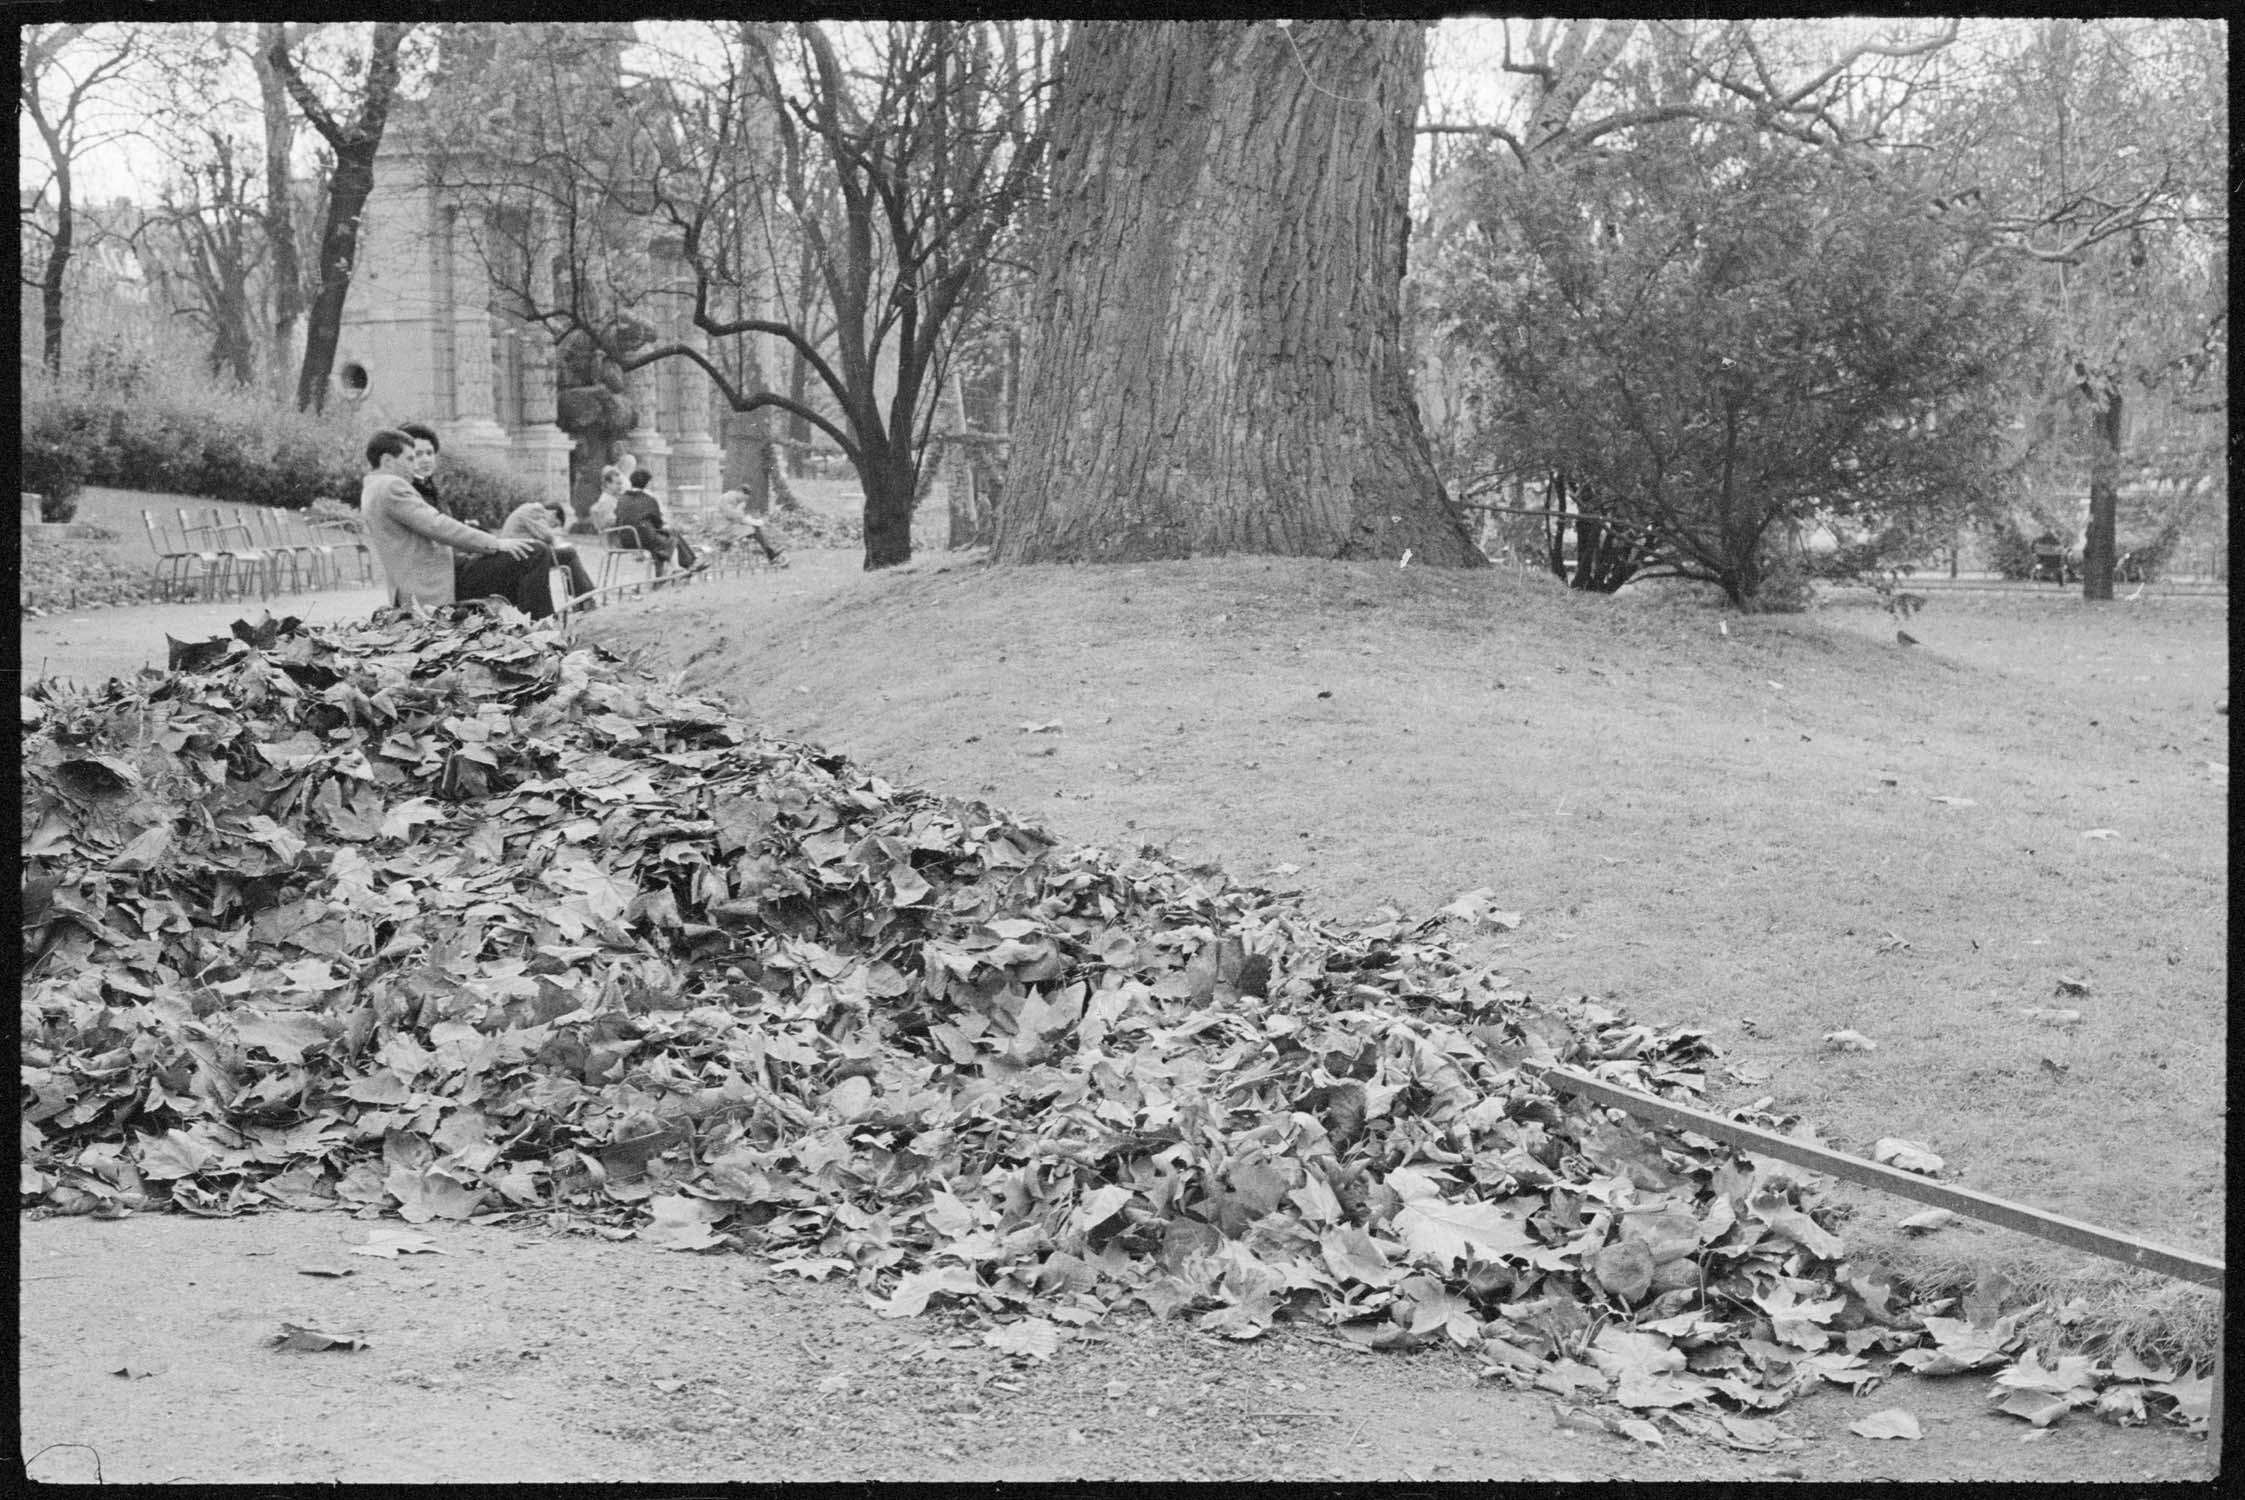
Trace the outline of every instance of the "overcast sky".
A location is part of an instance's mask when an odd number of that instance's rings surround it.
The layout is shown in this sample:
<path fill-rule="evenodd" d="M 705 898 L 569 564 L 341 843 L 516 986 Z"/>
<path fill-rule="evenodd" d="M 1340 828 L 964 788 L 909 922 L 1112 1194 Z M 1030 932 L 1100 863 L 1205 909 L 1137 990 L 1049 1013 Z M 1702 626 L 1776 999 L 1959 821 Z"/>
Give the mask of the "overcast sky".
<path fill-rule="evenodd" d="M 1500 67 L 1506 22 L 1486 17 L 1443 20 L 1430 39 L 1426 118 L 1452 122 L 1503 120 L 1516 114 L 1525 80 L 1521 75 L 1504 73 Z M 152 202 L 170 167 L 163 151 L 147 136 L 154 123 L 143 103 L 124 97 L 103 111 L 102 125 L 120 136 L 83 154 L 76 170 L 80 201 L 104 202 L 119 195 Z M 213 113 L 235 112 L 248 138 L 256 139 L 259 94 L 245 61 L 235 89 L 213 105 Z M 19 183 L 28 190 L 47 178 L 43 151 L 35 133 L 25 122 L 19 132 Z M 1831 18 L 1817 24 L 1839 41 L 1895 25 L 1895 21 L 1866 18 Z M 308 163 L 316 139 L 309 128 L 299 128 L 299 148 Z M 1920 17 L 1905 24 L 1927 29 L 1941 23 Z M 670 23 L 639 23 L 669 31 Z M 1523 22 L 1514 21 L 1516 45 Z"/>

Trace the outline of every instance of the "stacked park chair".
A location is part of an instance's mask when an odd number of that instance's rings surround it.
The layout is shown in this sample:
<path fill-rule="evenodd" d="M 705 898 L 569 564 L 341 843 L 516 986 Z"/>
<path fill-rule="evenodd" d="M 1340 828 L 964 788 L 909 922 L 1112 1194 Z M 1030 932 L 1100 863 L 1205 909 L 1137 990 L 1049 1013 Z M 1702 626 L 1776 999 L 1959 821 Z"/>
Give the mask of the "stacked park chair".
<path fill-rule="evenodd" d="M 147 508 L 141 511 L 148 538 L 156 557 L 154 580 L 160 596 L 168 599 L 192 593 L 215 598 L 227 582 L 232 559 L 221 549 L 197 546 L 184 537 L 175 541 Z"/>
<path fill-rule="evenodd" d="M 264 550 L 250 543 L 242 527 L 221 522 L 215 507 L 208 508 L 201 523 L 192 519 L 187 508 L 179 507 L 177 513 L 181 533 L 190 546 L 220 554 L 227 562 L 220 578 L 221 587 L 232 587 L 245 599 L 253 586 L 263 596 L 269 594 L 271 562 Z"/>
<path fill-rule="evenodd" d="M 314 540 L 300 529 L 289 524 L 291 518 L 271 507 L 258 507 L 256 511 L 266 545 L 278 555 L 285 556 L 290 566 L 292 587 L 301 589 L 307 582 L 313 588 L 330 586 L 338 581 L 334 546 Z"/>
<path fill-rule="evenodd" d="M 346 521 L 301 516 L 297 522 L 317 544 L 330 549 L 331 556 L 348 551 L 356 556 L 360 584 L 372 584 L 375 578 L 372 553 L 362 534 Z M 336 583 L 341 584 L 341 569 L 338 564 L 335 571 Z"/>

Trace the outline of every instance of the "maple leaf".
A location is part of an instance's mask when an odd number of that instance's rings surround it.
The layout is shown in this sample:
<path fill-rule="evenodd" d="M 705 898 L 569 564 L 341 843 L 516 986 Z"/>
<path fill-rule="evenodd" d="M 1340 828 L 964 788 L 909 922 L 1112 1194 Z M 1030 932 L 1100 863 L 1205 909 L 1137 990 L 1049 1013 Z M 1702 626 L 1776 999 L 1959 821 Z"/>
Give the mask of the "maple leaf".
<path fill-rule="evenodd" d="M 1534 1248 L 1536 1243 L 1525 1231 L 1525 1213 L 1488 1203 L 1467 1201 L 1454 1202 L 1431 1196 L 1406 1199 L 1394 1219 L 1396 1231 L 1416 1255 L 1424 1256 L 1446 1267 L 1468 1259 L 1488 1260 Z"/>

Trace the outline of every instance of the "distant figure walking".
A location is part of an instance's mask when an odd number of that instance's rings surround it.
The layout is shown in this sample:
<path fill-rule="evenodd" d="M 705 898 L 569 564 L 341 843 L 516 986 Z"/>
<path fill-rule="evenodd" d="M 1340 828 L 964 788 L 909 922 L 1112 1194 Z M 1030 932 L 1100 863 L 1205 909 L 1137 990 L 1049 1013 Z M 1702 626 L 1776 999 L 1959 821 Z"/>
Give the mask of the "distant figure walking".
<path fill-rule="evenodd" d="M 658 500 L 648 488 L 653 478 L 651 471 L 640 467 L 631 474 L 631 488 L 618 497 L 613 525 L 617 528 L 630 528 L 635 532 L 638 546 L 654 559 L 656 575 L 661 576 L 669 562 L 675 560 L 683 570 L 692 571 L 701 566 L 693 550 L 683 537 L 669 528 Z"/>

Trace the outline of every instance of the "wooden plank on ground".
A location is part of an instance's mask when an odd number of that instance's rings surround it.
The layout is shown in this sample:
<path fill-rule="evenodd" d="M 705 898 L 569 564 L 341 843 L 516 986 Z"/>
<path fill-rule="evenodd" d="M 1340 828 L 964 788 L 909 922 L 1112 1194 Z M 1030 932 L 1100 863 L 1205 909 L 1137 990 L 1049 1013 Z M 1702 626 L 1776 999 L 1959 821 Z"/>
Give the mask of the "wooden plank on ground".
<path fill-rule="evenodd" d="M 1749 1150 L 2079 1249 L 2098 1256 L 2221 1290 L 2225 1287 L 2225 1263 L 1824 1148 L 1644 1094 L 1569 1069 L 1553 1067 L 1541 1075 L 1556 1088 L 1650 1122 L 1692 1132 Z"/>

